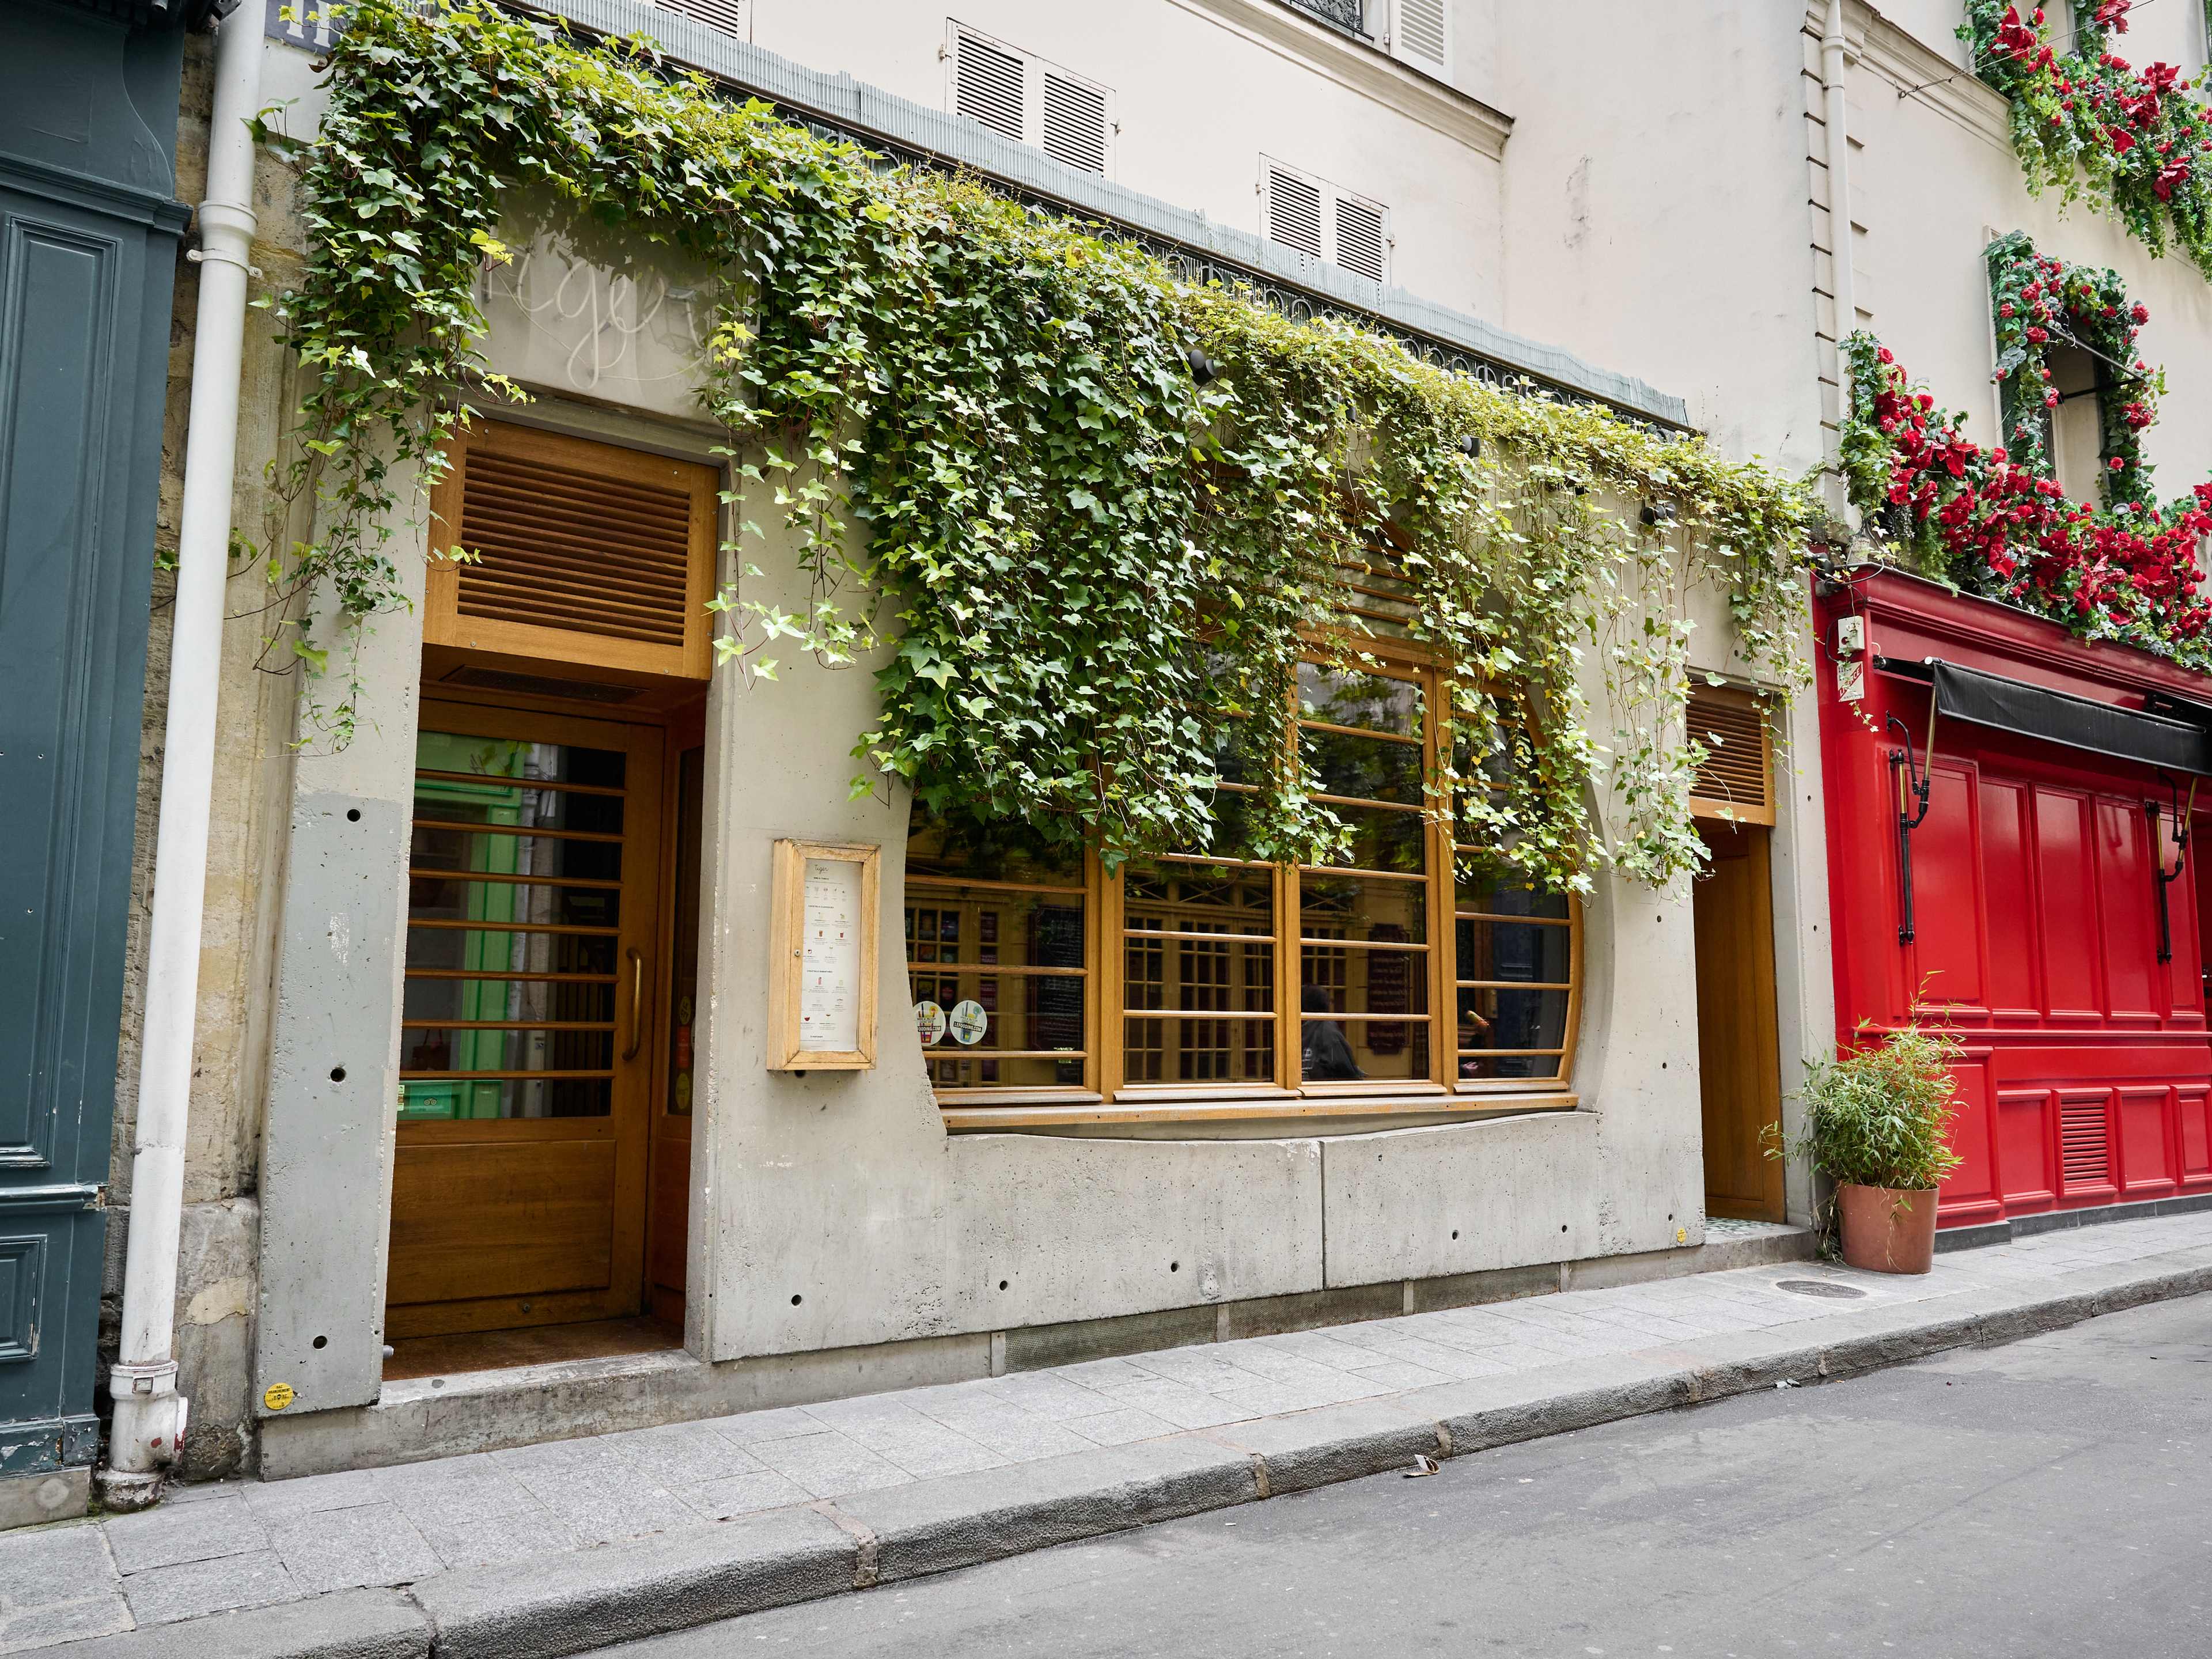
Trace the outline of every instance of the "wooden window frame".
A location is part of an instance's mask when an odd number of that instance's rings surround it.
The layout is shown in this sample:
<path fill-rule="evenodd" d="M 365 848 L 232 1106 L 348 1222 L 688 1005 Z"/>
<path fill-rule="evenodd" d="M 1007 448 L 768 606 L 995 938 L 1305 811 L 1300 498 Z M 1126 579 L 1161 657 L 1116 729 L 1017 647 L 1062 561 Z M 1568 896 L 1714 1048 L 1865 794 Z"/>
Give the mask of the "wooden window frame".
<path fill-rule="evenodd" d="M 1186 860 L 1209 867 L 1265 868 L 1272 884 L 1273 933 L 1273 1081 L 1131 1081 L 1126 1075 L 1127 1020 L 1134 1011 L 1127 1000 L 1125 873 L 1107 874 L 1095 853 L 1083 860 L 1086 925 L 1084 1071 L 1081 1087 L 1000 1085 L 935 1089 L 949 1130 L 1099 1127 L 1148 1122 L 1472 1115 L 1574 1108 L 1579 1101 L 1571 1088 L 1581 1012 L 1584 957 L 1583 907 L 1571 897 L 1564 919 L 1461 912 L 1458 902 L 1458 842 L 1451 823 L 1425 809 L 1426 939 L 1403 954 L 1419 957 L 1426 976 L 1426 1013 L 1386 1017 L 1428 1026 L 1426 1077 L 1308 1083 L 1302 1079 L 1301 968 L 1305 949 L 1299 885 L 1305 874 L 1330 874 L 1325 868 L 1204 859 Z M 1549 1077 L 1476 1079 L 1459 1076 L 1457 921 L 1462 914 L 1493 916 L 1512 925 L 1564 927 L 1570 940 L 1566 1012 L 1555 1070 Z M 1424 710 L 1420 738 L 1424 777 L 1436 777 L 1441 765 L 1439 723 L 1434 716 L 1451 677 L 1433 652 L 1409 642 L 1362 636 L 1354 647 L 1357 670 L 1416 684 Z M 905 902 L 961 884 L 932 877 L 910 882 Z M 1312 660 L 1334 656 L 1341 649 L 1317 641 Z M 1164 971 L 1172 983 L 1175 969 L 1171 950 Z"/>

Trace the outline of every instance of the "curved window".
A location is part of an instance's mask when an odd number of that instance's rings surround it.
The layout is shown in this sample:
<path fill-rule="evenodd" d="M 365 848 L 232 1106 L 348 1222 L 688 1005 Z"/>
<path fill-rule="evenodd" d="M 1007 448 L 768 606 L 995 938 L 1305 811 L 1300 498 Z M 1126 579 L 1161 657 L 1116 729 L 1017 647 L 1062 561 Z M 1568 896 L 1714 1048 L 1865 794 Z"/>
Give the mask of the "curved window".
<path fill-rule="evenodd" d="M 953 831 L 916 807 L 908 844 L 905 919 L 910 991 L 933 1082 L 954 1127 L 1462 1111 L 1573 1103 L 1564 1091 L 1571 1069 L 1581 951 L 1579 907 L 1515 876 L 1484 874 L 1484 852 L 1431 809 L 1428 781 L 1438 772 L 1437 733 L 1428 715 L 1449 692 L 1449 675 L 1412 652 L 1375 643 L 1354 667 L 1303 663 L 1296 680 L 1297 728 L 1328 804 L 1347 830 L 1342 852 L 1329 863 L 1293 866 L 1239 859 L 1233 817 L 1251 787 L 1231 777 L 1221 784 L 1215 852 L 1133 861 L 1109 875 L 1095 857 Z"/>

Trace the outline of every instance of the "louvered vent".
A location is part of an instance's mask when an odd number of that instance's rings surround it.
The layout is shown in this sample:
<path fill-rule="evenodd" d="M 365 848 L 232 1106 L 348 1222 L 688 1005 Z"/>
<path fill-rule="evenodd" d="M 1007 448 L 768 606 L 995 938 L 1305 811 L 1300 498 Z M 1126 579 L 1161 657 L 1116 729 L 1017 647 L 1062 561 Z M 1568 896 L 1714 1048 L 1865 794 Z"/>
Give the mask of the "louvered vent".
<path fill-rule="evenodd" d="M 2106 1103 L 2100 1099 L 2061 1103 L 2062 1164 L 2063 1183 L 2068 1189 L 2110 1184 L 2110 1156 Z"/>
<path fill-rule="evenodd" d="M 1692 785 L 1693 807 L 1708 816 L 1731 816 L 1742 822 L 1773 823 L 1774 809 L 1762 711 L 1750 695 L 1736 690 L 1699 685 L 1692 687 L 1686 726 L 1688 738 L 1706 750 Z"/>
<path fill-rule="evenodd" d="M 469 458 L 464 491 L 461 545 L 477 558 L 459 567 L 459 615 L 681 647 L 685 635 L 690 502 L 685 495 L 623 480 L 583 477 L 563 468 L 495 452 L 477 452 Z"/>
<path fill-rule="evenodd" d="M 529 659 L 689 678 L 706 678 L 713 653 L 706 603 L 712 595 L 719 474 L 712 468 L 587 440 L 480 421 L 455 440 L 451 466 L 433 493 L 434 546 L 461 549 L 464 557 L 432 561 L 424 598 L 424 642 L 510 659 L 498 666 L 520 672 Z"/>
<path fill-rule="evenodd" d="M 1372 204 L 1340 195 L 1336 202 L 1336 263 L 1379 283 L 1387 279 L 1387 246 L 1382 211 Z"/>
<path fill-rule="evenodd" d="M 1016 143 L 1024 142 L 1024 59 L 963 30 L 955 32 L 955 112 Z"/>
<path fill-rule="evenodd" d="M 1398 0 L 1394 41 L 1398 55 L 1442 74 L 1449 67 L 1449 0 Z"/>
<path fill-rule="evenodd" d="M 743 40 L 750 40 L 750 0 L 656 0 L 663 9 L 684 15 Z"/>
<path fill-rule="evenodd" d="M 1103 174 L 1107 166 L 1108 113 L 1105 95 L 1097 88 L 1046 70 L 1042 76 L 1042 148 L 1054 158 L 1074 168 Z"/>
<path fill-rule="evenodd" d="M 1294 173 L 1270 166 L 1267 174 L 1269 240 L 1316 258 L 1323 257 L 1322 191 L 1316 185 Z"/>

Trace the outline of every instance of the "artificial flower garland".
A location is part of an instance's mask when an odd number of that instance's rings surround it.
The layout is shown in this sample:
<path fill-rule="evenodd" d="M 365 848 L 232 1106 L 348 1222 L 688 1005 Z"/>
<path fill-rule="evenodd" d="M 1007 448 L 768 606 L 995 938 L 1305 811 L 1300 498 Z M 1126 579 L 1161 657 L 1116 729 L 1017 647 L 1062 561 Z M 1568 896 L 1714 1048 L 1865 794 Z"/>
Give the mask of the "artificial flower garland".
<path fill-rule="evenodd" d="M 2006 450 L 2012 462 L 2046 477 L 2056 477 L 2048 441 L 2051 413 L 2060 400 L 2048 358 L 2053 343 L 2077 344 L 2101 360 L 2097 384 L 2107 502 L 2148 505 L 2151 468 L 2142 457 L 2142 434 L 2156 420 L 2158 400 L 2166 390 L 2162 368 L 2154 370 L 2136 354 L 2137 334 L 2150 318 L 2147 307 L 2129 299 L 2118 273 L 2040 256 L 2026 234 L 2014 231 L 1991 243 L 1986 252 L 1990 279 Z"/>
<path fill-rule="evenodd" d="M 1851 392 L 1842 434 L 1842 465 L 1851 498 L 1868 525 L 1902 562 L 1963 589 L 2039 611 L 2083 638 L 2119 641 L 2201 670 L 2212 670 L 2212 647 L 2204 636 L 2212 614 L 2197 549 L 2212 526 L 2212 482 L 2161 507 L 2124 502 L 2104 509 L 2069 499 L 2056 480 L 1998 448 L 1984 449 L 1963 437 L 1966 414 L 1945 411 L 1874 337 L 1862 330 L 1845 341 Z"/>
<path fill-rule="evenodd" d="M 2124 33 L 2134 0 L 2074 0 L 2076 49 L 2062 56 L 2054 46 L 2046 11 L 2001 0 L 1970 0 L 1960 35 L 1972 46 L 1980 77 L 2010 100 L 2014 146 L 2032 191 L 2056 186 L 2068 202 L 2088 191 L 2103 199 L 2130 233 L 2159 255 L 2175 246 L 2210 278 L 2212 276 L 2212 118 L 2191 94 L 2201 84 L 2162 62 L 2138 70 L 2110 50 L 2110 36 Z"/>

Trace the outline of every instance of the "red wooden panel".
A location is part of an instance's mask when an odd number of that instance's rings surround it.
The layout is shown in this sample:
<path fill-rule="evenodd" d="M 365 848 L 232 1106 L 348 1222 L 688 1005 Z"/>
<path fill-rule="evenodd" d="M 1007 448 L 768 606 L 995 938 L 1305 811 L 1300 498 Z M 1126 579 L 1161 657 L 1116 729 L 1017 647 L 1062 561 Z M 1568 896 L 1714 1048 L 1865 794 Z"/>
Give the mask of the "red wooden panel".
<path fill-rule="evenodd" d="M 2098 943 L 2089 854 L 2088 799 L 2069 792 L 2039 786 L 2034 791 L 2040 957 L 2050 1014 L 2095 1020 L 2102 1012 L 2096 976 Z"/>
<path fill-rule="evenodd" d="M 2178 856 L 2173 846 L 2173 818 L 2169 813 L 2161 816 L 2159 851 L 2164 870 L 2174 870 L 2179 857 L 2182 875 L 2166 889 L 2173 957 L 2167 965 L 2170 1018 L 2185 1025 L 2201 1024 L 2203 1012 L 2199 951 L 2200 948 L 2193 847 Z"/>
<path fill-rule="evenodd" d="M 2053 1094 L 2049 1089 L 1999 1091 L 1997 1096 L 1997 1160 L 2001 1189 L 2008 1210 L 2045 1206 L 2056 1200 L 2057 1188 L 2053 1165 L 2056 1136 Z"/>
<path fill-rule="evenodd" d="M 1976 831 L 1977 796 L 1972 769 L 1940 759 L 1930 767 L 1930 810 L 1913 839 L 1916 936 L 1917 1000 L 1924 1004 L 1978 1009 L 1984 1006 L 1981 932 L 1982 911 L 1981 866 Z"/>
<path fill-rule="evenodd" d="M 1958 1111 L 1950 1129 L 1951 1145 L 1963 1160 L 1939 1190 L 1939 1213 L 1965 1210 L 1978 1213 L 1956 1218 L 1962 1220 L 1978 1218 L 1980 1212 L 1994 1212 L 1997 1207 L 1991 1144 L 1993 1133 L 1988 1053 L 1972 1050 L 1951 1068 L 1958 1085 L 1954 1103 Z"/>
<path fill-rule="evenodd" d="M 2110 1089 L 2064 1089 L 2058 1091 L 2061 1149 L 2061 1176 L 2066 1197 L 2070 1200 L 2112 1197 L 2116 1191 L 2113 1177 L 2111 1139 L 2111 1092 Z"/>
<path fill-rule="evenodd" d="M 2153 1198 L 2172 1189 L 2175 1183 L 2169 1110 L 2172 1092 L 2169 1088 L 2137 1088 L 2117 1090 L 2120 1133 L 2120 1171 L 2122 1192 L 2130 1199 Z"/>
<path fill-rule="evenodd" d="M 2212 1177 L 2212 1121 L 2208 1121 L 2208 1107 L 2212 1107 L 2212 1097 L 2202 1091 L 2179 1090 L 2177 1097 L 2182 1170 L 2185 1179 Z"/>
<path fill-rule="evenodd" d="M 2147 818 L 2138 805 L 2105 798 L 2097 800 L 2095 848 L 2106 984 L 2110 1013 L 2118 1018 L 2156 1018 L 2166 1012 L 2159 980 L 2164 976 L 2156 960 L 2155 902 L 2149 867 Z"/>
<path fill-rule="evenodd" d="M 1988 1004 L 1993 1013 L 2033 1017 L 2042 1006 L 2035 981 L 2036 952 L 2027 790 L 2023 784 L 1990 779 L 1984 772 L 1979 784 L 1980 824 L 1988 969 Z"/>

